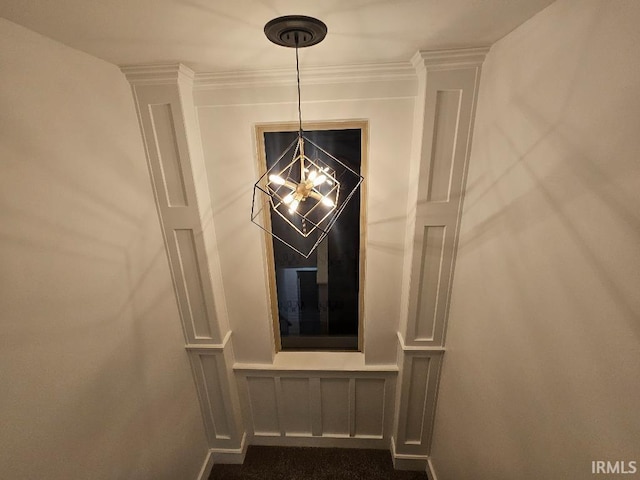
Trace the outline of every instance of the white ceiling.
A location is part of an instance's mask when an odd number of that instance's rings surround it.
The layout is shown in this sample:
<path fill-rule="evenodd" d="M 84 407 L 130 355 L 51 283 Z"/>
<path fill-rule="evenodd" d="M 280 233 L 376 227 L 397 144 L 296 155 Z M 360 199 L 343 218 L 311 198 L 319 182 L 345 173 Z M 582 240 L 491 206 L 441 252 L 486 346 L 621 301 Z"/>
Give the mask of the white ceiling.
<path fill-rule="evenodd" d="M 0 16 L 73 47 L 118 65 L 143 64 L 180 61 L 197 71 L 223 72 L 292 67 L 292 52 L 288 49 L 271 44 L 263 34 L 264 23 L 278 16 L 296 14 L 315 16 L 327 23 L 329 32 L 324 42 L 300 53 L 304 65 L 335 65 L 407 62 L 416 51 L 492 44 L 553 1 L 547 0 L 217 0 L 0 0 Z"/>

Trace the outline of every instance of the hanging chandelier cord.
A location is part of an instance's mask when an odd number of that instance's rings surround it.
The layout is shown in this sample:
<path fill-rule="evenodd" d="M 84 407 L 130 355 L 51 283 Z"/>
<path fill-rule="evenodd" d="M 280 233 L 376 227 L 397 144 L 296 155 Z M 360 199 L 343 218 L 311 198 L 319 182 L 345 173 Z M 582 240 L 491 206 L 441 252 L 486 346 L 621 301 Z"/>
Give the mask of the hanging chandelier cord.
<path fill-rule="evenodd" d="M 303 132 L 302 128 L 301 107 L 300 79 L 299 67 L 298 48 L 298 34 L 296 31 L 295 36 L 295 44 L 296 62 L 297 82 L 298 104 L 299 129 L 299 134 L 301 137 Z"/>

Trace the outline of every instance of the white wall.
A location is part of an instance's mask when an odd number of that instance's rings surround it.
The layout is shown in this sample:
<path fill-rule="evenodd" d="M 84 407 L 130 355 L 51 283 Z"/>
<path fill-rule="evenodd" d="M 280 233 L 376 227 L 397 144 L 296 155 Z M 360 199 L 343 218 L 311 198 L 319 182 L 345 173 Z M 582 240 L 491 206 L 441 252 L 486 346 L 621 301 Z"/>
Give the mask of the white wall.
<path fill-rule="evenodd" d="M 204 88 L 196 92 L 196 101 L 212 200 L 212 206 L 235 355 L 238 362 L 271 364 L 273 357 L 273 335 L 267 286 L 266 263 L 263 250 L 264 232 L 249 221 L 250 217 L 253 185 L 258 178 L 255 141 L 255 125 L 260 123 L 293 122 L 297 120 L 296 88 L 293 84 L 276 88 L 254 85 L 244 88 Z M 310 85 L 302 80 L 302 121 L 369 120 L 369 152 L 366 185 L 367 230 L 364 293 L 364 350 L 366 364 L 395 364 L 406 215 L 408 172 L 411 149 L 411 126 L 414 105 L 415 87 L 413 77 L 405 76 L 396 83 L 392 80 L 358 83 L 351 81 Z"/>
<path fill-rule="evenodd" d="M 640 441 L 640 321 L 640 68 L 638 64 L 640 2 L 622 1 L 558 1 L 493 46 L 483 67 L 481 86 L 449 322 L 447 344 L 435 424 L 432 459 L 439 480 L 473 479 L 583 479 L 591 476 L 591 460 L 639 461 Z"/>
<path fill-rule="evenodd" d="M 184 343 L 129 86 L 117 68 L 0 19 L 0 212 L 0 308 L 1 314 L 0 381 L 1 385 L 0 478 L 22 479 L 44 476 L 49 479 L 185 479 L 196 478 L 207 450 L 198 403 Z"/>
<path fill-rule="evenodd" d="M 365 176 L 366 192 L 363 197 L 367 212 L 364 294 L 364 354 L 355 352 L 275 352 L 266 267 L 264 232 L 250 222 L 252 188 L 258 177 L 255 124 L 296 122 L 297 114 L 295 72 L 289 77 L 256 74 L 257 80 L 211 75 L 196 76 L 194 93 L 211 197 L 211 203 L 235 361 L 234 366 L 249 444 L 288 445 L 326 447 L 389 448 L 394 408 L 397 335 L 400 304 L 408 177 L 415 92 L 415 71 L 408 65 L 399 67 L 326 69 L 313 75 L 313 81 L 302 77 L 303 117 L 304 122 L 367 120 L 369 127 L 368 160 Z"/>

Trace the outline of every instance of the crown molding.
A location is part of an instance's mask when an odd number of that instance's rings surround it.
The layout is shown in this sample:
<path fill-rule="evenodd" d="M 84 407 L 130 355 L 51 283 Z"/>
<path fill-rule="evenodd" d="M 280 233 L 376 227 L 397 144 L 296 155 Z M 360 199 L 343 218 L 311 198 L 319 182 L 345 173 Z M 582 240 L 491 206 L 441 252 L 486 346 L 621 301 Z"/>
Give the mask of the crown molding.
<path fill-rule="evenodd" d="M 300 74 L 301 82 L 308 85 L 336 84 L 340 83 L 369 82 L 414 81 L 417 72 L 423 69 L 433 70 L 472 67 L 481 65 L 490 48 L 489 46 L 440 50 L 422 50 L 415 53 L 410 62 L 337 66 L 315 66 L 302 68 Z M 295 69 L 279 69 L 227 72 L 210 72 L 194 73 L 191 69 L 180 63 L 167 64 L 129 65 L 120 67 L 129 82 L 134 85 L 156 85 L 185 81 L 202 90 L 255 87 L 287 86 L 296 84 Z"/>
<path fill-rule="evenodd" d="M 175 63 L 171 64 L 155 64 L 139 65 L 121 66 L 120 68 L 129 82 L 133 85 L 148 85 L 173 84 L 179 81 L 185 81 L 192 84 L 194 80 L 194 73 L 191 69 L 180 63 Z"/>
<path fill-rule="evenodd" d="M 422 50 L 417 52 L 411 59 L 411 63 L 416 71 L 423 69 L 432 70 L 439 70 L 481 66 L 486 56 L 490 49 L 490 46 L 481 46 L 468 48 L 437 50 Z"/>
<path fill-rule="evenodd" d="M 303 67 L 300 72 L 301 82 L 307 85 L 312 84 L 329 84 L 353 82 L 371 82 L 415 80 L 415 70 L 409 62 L 400 62 L 399 63 L 335 66 Z M 210 73 L 195 73 L 194 88 L 203 89 L 235 88 L 259 86 L 263 87 L 296 85 L 296 74 L 295 69 L 275 69 L 271 70 Z"/>

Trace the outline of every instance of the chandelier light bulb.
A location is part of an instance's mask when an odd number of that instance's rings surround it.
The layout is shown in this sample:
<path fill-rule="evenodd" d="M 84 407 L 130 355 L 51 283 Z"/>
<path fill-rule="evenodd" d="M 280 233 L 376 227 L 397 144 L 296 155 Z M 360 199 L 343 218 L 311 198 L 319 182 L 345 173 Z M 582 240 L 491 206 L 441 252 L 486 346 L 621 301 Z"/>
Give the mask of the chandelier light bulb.
<path fill-rule="evenodd" d="M 272 174 L 270 175 L 269 176 L 269 180 L 273 183 L 280 185 L 284 185 L 285 183 L 285 179 L 284 179 L 278 175 Z"/>
<path fill-rule="evenodd" d="M 293 200 L 290 205 L 289 212 L 289 213 L 293 214 L 297 209 L 299 204 L 299 201 L 297 200 Z"/>
<path fill-rule="evenodd" d="M 313 181 L 313 187 L 318 186 L 324 183 L 327 179 L 328 178 L 324 175 L 319 175 L 321 176 L 317 176 Z"/>
<path fill-rule="evenodd" d="M 290 193 L 284 197 L 283 202 L 287 205 L 289 205 L 293 200 L 294 199 L 293 194 Z"/>
<path fill-rule="evenodd" d="M 328 207 L 332 207 L 335 205 L 333 201 L 329 198 L 327 197 L 323 197 L 321 201 L 322 204 Z"/>

